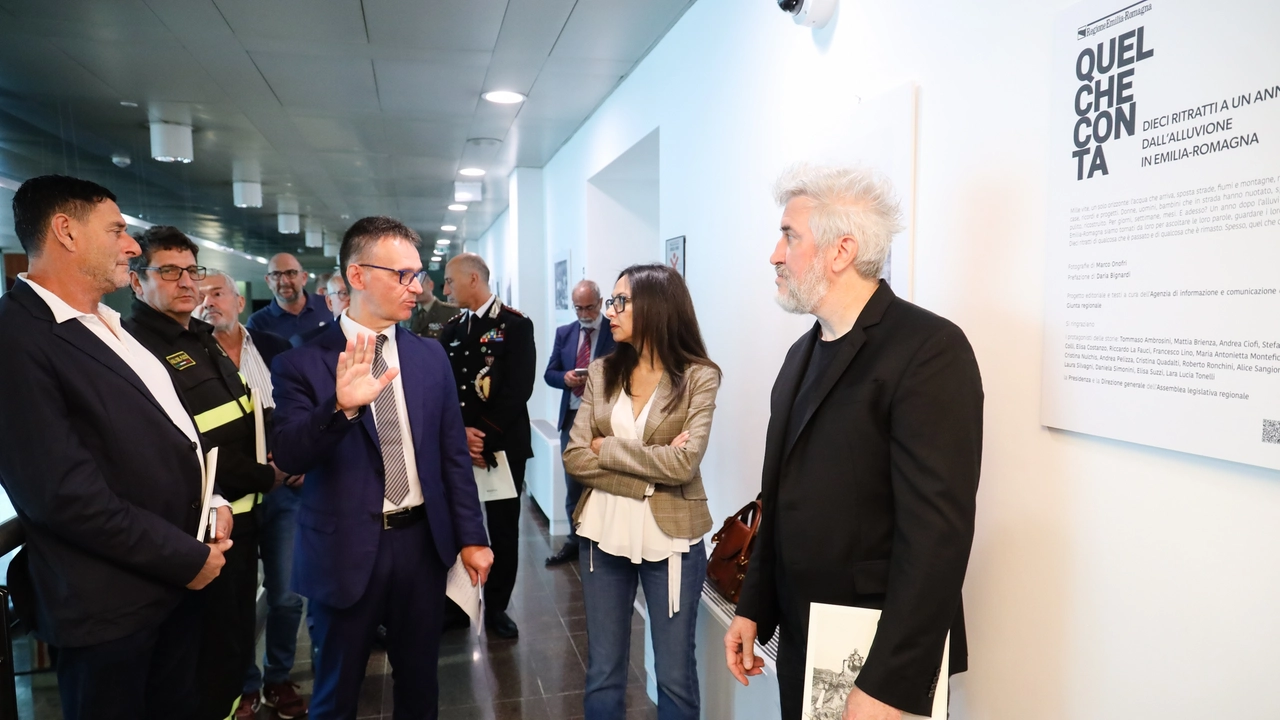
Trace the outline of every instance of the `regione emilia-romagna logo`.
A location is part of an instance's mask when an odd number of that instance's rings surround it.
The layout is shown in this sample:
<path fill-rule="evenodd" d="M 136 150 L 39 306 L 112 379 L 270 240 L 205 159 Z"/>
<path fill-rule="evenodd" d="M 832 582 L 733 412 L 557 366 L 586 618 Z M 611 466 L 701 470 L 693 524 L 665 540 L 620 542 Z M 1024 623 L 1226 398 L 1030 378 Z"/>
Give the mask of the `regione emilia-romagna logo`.
<path fill-rule="evenodd" d="M 1074 69 L 1075 77 L 1079 84 L 1074 93 L 1074 108 L 1077 118 L 1073 130 L 1074 158 L 1076 162 L 1077 180 L 1085 180 L 1109 173 L 1104 148 L 1107 142 L 1133 136 L 1136 130 L 1138 106 L 1135 88 L 1136 64 L 1154 56 L 1155 52 L 1142 24 L 1134 27 L 1153 7 L 1153 2 L 1139 2 L 1114 12 L 1077 28 L 1077 40 L 1084 45 L 1077 54 Z"/>

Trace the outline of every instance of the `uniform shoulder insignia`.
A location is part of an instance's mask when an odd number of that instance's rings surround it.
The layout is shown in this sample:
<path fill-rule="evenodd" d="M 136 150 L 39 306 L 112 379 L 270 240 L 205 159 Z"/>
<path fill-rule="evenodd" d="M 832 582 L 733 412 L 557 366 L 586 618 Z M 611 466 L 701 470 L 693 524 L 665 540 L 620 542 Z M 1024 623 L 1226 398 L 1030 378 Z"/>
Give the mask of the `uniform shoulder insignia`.
<path fill-rule="evenodd" d="M 452 323 L 462 318 L 466 313 L 466 311 L 462 311 L 451 317 L 447 322 Z"/>
<path fill-rule="evenodd" d="M 513 307 L 504 304 L 504 309 L 518 316 L 523 317 L 528 317 L 524 313 Z"/>

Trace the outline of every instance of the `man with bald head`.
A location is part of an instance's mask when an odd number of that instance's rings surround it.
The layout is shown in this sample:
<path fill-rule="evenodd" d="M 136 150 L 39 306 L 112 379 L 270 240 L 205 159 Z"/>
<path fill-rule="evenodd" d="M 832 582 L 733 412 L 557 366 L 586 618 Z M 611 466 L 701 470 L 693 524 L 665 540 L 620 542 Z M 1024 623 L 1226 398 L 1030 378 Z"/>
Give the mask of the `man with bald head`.
<path fill-rule="evenodd" d="M 451 362 L 473 465 L 480 467 L 495 467 L 497 453 L 504 453 L 516 486 L 517 498 L 485 502 L 489 534 L 495 560 L 485 594 L 485 622 L 490 633 L 505 640 L 518 637 L 518 628 L 506 612 L 517 574 L 520 503 L 526 460 L 532 456 L 530 423 L 527 407 L 536 375 L 536 355 L 533 323 L 516 309 L 505 306 L 489 287 L 489 270 L 483 259 L 471 252 L 455 256 L 445 267 L 444 290 L 463 311 L 446 323 L 440 337 Z M 453 615 L 459 626 L 466 616 Z"/>
<path fill-rule="evenodd" d="M 615 346 L 611 330 L 602 323 L 602 296 L 598 285 L 593 281 L 584 279 L 575 286 L 571 296 L 577 320 L 557 329 L 551 358 L 544 375 L 545 382 L 552 387 L 562 390 L 558 427 L 561 434 L 561 448 L 567 447 L 571 430 L 581 403 L 587 377 L 585 371 L 590 362 L 612 352 Z M 579 552 L 577 536 L 570 519 L 568 540 L 557 553 L 546 559 L 546 566 L 553 566 L 575 561 Z M 571 518 L 581 496 L 583 486 L 566 471 L 564 475 L 566 486 L 566 515 Z"/>
<path fill-rule="evenodd" d="M 288 253 L 280 253 L 270 259 L 265 279 L 273 294 L 274 300 L 270 305 L 254 313 L 245 325 L 250 329 L 270 332 L 284 338 L 290 338 L 329 323 L 332 319 L 323 297 L 305 292 L 308 276 L 295 256 Z"/>

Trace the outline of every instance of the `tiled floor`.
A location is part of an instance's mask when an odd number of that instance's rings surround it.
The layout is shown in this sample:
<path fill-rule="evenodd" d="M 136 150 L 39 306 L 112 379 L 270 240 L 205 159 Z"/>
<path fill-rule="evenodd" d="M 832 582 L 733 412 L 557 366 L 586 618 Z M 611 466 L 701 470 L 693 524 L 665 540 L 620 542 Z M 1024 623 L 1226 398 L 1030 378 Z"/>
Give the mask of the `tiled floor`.
<path fill-rule="evenodd" d="M 441 720 L 505 719 L 556 720 L 581 717 L 586 655 L 585 621 L 580 580 L 576 564 L 547 569 L 542 562 L 553 551 L 545 521 L 526 497 L 522 518 L 520 571 L 509 613 L 520 627 L 519 640 L 507 641 L 457 630 L 445 636 L 439 661 Z M 370 659 L 359 712 L 359 718 L 392 718 L 391 673 L 384 653 L 376 651 Z M 633 618 L 631 680 L 628 689 L 628 719 L 656 718 L 656 708 L 644 692 L 643 621 L 637 614 Z M 32 688 L 29 679 L 19 679 L 19 700 L 22 719 L 51 720 L 61 717 L 54 688 Z M 305 695 L 310 695 L 312 683 L 308 638 L 302 630 L 293 677 Z M 265 709 L 258 718 L 268 720 L 274 715 Z"/>

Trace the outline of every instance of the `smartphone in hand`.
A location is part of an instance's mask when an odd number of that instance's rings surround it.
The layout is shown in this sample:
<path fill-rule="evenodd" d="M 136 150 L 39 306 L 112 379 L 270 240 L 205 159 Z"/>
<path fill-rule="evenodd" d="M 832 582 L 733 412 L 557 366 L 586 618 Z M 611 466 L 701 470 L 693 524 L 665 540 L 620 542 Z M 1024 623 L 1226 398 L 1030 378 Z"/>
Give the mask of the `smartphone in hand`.
<path fill-rule="evenodd" d="M 577 375 L 584 376 L 588 374 L 588 368 L 576 368 L 572 371 Z"/>

